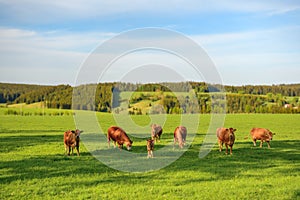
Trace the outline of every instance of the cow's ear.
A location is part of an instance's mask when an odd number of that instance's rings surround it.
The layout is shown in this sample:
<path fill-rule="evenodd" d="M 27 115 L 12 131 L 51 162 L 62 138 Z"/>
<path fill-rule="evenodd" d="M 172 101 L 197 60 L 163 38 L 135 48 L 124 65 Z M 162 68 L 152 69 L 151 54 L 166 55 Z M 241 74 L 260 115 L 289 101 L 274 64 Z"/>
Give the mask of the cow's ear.
<path fill-rule="evenodd" d="M 233 129 L 233 132 L 237 131 L 237 129 Z"/>
<path fill-rule="evenodd" d="M 272 133 L 272 135 L 276 135 L 276 133 Z"/>

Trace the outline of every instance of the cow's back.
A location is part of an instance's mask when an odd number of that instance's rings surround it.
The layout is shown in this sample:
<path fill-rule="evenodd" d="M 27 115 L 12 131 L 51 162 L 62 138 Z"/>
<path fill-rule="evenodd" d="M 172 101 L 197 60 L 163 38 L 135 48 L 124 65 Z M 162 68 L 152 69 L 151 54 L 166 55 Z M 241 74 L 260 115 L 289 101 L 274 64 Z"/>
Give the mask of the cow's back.
<path fill-rule="evenodd" d="M 118 140 L 119 137 L 120 139 L 120 135 L 122 131 L 125 132 L 119 127 L 115 126 L 111 126 L 111 128 L 110 126 L 107 133 L 107 137 L 113 139 L 114 141 Z"/>
<path fill-rule="evenodd" d="M 130 141 L 129 137 L 128 136 L 125 131 L 121 128 L 116 126 L 111 126 L 108 130 L 108 138 L 110 138 L 114 140 L 115 141 Z"/>
<path fill-rule="evenodd" d="M 256 139 L 259 140 L 264 139 L 262 140 L 271 139 L 272 137 L 272 132 L 267 129 L 263 128 L 255 128 L 251 129 L 250 133 L 252 137 L 252 139 Z"/>

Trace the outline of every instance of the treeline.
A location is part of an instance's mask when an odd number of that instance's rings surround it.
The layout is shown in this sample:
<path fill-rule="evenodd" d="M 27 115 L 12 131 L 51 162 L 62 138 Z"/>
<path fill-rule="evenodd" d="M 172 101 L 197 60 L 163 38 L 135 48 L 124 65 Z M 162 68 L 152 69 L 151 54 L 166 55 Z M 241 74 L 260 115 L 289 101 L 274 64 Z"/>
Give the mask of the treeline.
<path fill-rule="evenodd" d="M 122 92 L 130 91 L 139 92 L 160 92 L 159 96 L 150 97 L 146 95 L 139 97 L 139 99 L 127 99 L 133 104 L 149 99 L 154 102 L 159 100 L 161 106 L 153 105 L 152 113 L 159 113 L 163 112 L 172 114 L 175 113 L 207 113 L 223 111 L 229 113 L 300 113 L 299 107 L 300 84 L 263 86 L 224 86 L 208 84 L 203 82 L 179 82 L 177 83 L 133 84 L 134 83 L 108 83 L 90 84 L 73 87 L 69 85 L 45 86 L 33 85 L 0 83 L 0 103 L 12 104 L 17 103 L 25 103 L 29 104 L 39 102 L 44 102 L 47 108 L 53 108 L 87 110 L 93 110 L 103 112 L 112 112 L 113 109 L 118 107 L 124 100 L 121 96 Z M 226 95 L 224 99 L 219 99 L 219 102 L 214 101 L 216 95 L 226 90 Z M 191 92 L 197 96 L 194 98 L 190 95 L 172 95 L 172 93 L 180 92 L 189 94 Z M 137 112 L 142 113 L 139 109 Z"/>
<path fill-rule="evenodd" d="M 280 94 L 283 96 L 290 96 L 288 97 L 300 96 L 300 84 L 281 84 L 279 85 L 265 86 L 261 85 L 255 86 L 251 85 L 241 86 L 225 86 L 225 90 L 228 92 L 235 93 L 247 94 L 262 95 L 266 95 L 269 93 L 276 94 Z"/>
<path fill-rule="evenodd" d="M 43 90 L 45 88 L 50 88 L 51 86 L 30 85 L 28 84 L 16 84 L 4 83 L 0 83 L 0 103 L 13 103 L 18 98 L 22 95 L 28 94 L 29 93 L 33 91 L 39 90 Z"/>
<path fill-rule="evenodd" d="M 255 95 L 231 93 L 224 94 L 221 95 L 217 93 L 198 93 L 196 99 L 188 95 L 184 96 L 167 95 L 163 97 L 159 97 L 160 104 L 163 108 L 162 110 L 160 106 L 155 107 L 151 110 L 151 114 L 159 114 L 163 113 L 172 114 L 177 114 L 212 113 L 300 113 L 300 106 L 299 97 L 295 97 L 289 102 L 284 99 L 286 98 L 278 98 L 282 95 Z M 131 114 L 138 114 L 142 112 L 138 109 L 137 112 L 131 112 Z M 290 105 L 286 108 L 285 105 Z M 139 101 L 135 101 L 136 104 Z"/>

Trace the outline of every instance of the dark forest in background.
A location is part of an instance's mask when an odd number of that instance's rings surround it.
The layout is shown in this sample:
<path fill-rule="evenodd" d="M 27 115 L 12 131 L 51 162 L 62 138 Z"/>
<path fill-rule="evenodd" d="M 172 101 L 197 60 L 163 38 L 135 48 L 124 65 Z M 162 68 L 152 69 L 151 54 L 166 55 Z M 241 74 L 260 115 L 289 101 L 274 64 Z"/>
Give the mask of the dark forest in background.
<path fill-rule="evenodd" d="M 222 86 L 209 84 L 202 82 L 180 82 L 175 83 L 136 84 L 132 83 L 105 83 L 82 85 L 75 88 L 68 85 L 46 86 L 39 85 L 19 84 L 0 83 L 0 103 L 10 105 L 8 104 L 24 103 L 29 104 L 39 102 L 44 102 L 46 107 L 51 108 L 70 109 L 93 110 L 103 112 L 112 112 L 112 108 L 117 107 L 122 99 L 114 96 L 127 91 L 133 91 L 140 94 L 139 96 L 129 100 L 130 105 L 146 99 L 155 99 L 155 101 L 160 101 L 166 112 L 170 114 L 185 113 L 207 113 L 220 111 L 211 109 L 226 109 L 226 113 L 300 113 L 300 84 L 286 84 L 266 86 L 262 85 L 254 86 L 255 85 L 235 86 L 224 86 L 226 93 L 226 108 L 213 107 L 211 99 L 221 91 Z M 181 92 L 180 97 L 184 99 L 186 107 L 179 103 L 177 92 Z M 189 97 L 190 90 L 196 95 L 196 100 Z M 77 104 L 72 106 L 72 97 L 76 99 Z M 95 98 L 91 101 L 90 97 L 95 95 Z M 142 93 L 147 91 L 147 96 Z"/>

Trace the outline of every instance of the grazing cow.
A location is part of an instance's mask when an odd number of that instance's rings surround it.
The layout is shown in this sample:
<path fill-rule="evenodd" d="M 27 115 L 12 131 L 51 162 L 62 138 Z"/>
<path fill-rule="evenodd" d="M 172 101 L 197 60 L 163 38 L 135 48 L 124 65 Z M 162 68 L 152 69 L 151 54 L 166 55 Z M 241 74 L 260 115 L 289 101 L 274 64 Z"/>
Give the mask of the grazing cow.
<path fill-rule="evenodd" d="M 156 124 L 152 124 L 151 127 L 151 136 L 154 141 L 155 139 L 155 143 L 157 140 L 160 140 L 160 137 L 163 131 L 162 127 L 161 126 Z"/>
<path fill-rule="evenodd" d="M 235 139 L 234 131 L 235 133 L 236 129 L 233 128 L 218 128 L 216 132 L 218 140 L 219 148 L 220 153 L 222 150 L 223 145 L 225 142 L 226 150 L 226 154 L 228 154 L 228 145 L 230 148 L 230 153 L 232 156 L 232 149 Z"/>
<path fill-rule="evenodd" d="M 129 137 L 127 135 L 125 131 L 119 127 L 115 126 L 111 126 L 108 130 L 107 134 L 108 146 L 109 148 L 110 146 L 110 139 L 112 139 L 114 143 L 114 147 L 116 147 L 116 143 L 118 143 L 118 146 L 120 150 L 123 148 L 123 144 L 125 144 L 127 148 L 127 150 L 130 150 L 132 146 L 133 141 L 131 141 Z"/>
<path fill-rule="evenodd" d="M 72 154 L 73 156 L 73 151 L 76 146 L 77 155 L 80 156 L 79 149 L 80 135 L 83 131 L 76 129 L 75 131 L 71 130 L 64 132 L 64 139 L 65 153 L 69 156 L 72 148 Z"/>
<path fill-rule="evenodd" d="M 154 140 L 152 139 L 148 139 L 147 142 L 147 148 L 148 154 L 147 158 L 153 158 L 154 143 Z"/>
<path fill-rule="evenodd" d="M 187 131 L 186 127 L 182 126 L 178 126 L 178 128 L 177 126 L 174 132 L 174 145 L 173 145 L 174 147 L 177 141 L 179 143 L 179 147 L 182 148 L 183 148 L 184 144 L 185 146 Z"/>
<path fill-rule="evenodd" d="M 261 140 L 260 145 L 261 148 L 263 144 L 263 142 L 267 142 L 268 148 L 270 148 L 270 139 L 271 141 L 274 134 L 275 136 L 275 133 L 273 133 L 269 130 L 264 128 L 253 128 L 250 132 L 250 134 L 252 138 L 254 146 L 256 146 L 256 140 Z"/>

